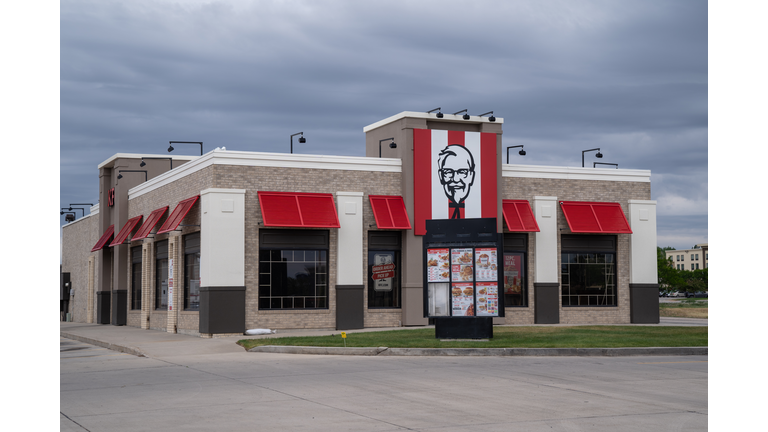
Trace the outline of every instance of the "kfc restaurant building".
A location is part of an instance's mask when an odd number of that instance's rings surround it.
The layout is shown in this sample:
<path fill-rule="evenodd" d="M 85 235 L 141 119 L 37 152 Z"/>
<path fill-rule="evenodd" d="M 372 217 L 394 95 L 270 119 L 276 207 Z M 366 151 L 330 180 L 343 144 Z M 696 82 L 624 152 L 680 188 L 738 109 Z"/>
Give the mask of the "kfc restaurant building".
<path fill-rule="evenodd" d="M 445 280 L 446 291 L 461 278 L 480 281 L 480 266 L 500 281 L 487 286 L 504 312 L 493 316 L 494 324 L 577 323 L 658 323 L 655 201 L 650 201 L 650 170 L 551 167 L 503 164 L 502 119 L 481 117 L 404 112 L 364 128 L 367 157 L 352 157 L 214 150 L 198 157 L 117 154 L 99 165 L 100 201 L 91 214 L 63 227 L 62 270 L 72 286 L 71 308 L 73 320 L 211 336 L 243 333 L 247 329 L 351 329 L 367 327 L 419 326 L 428 324 L 425 289 L 431 282 Z M 504 243 L 491 257 L 477 255 L 477 269 L 468 272 L 428 256 L 423 241 L 429 220 L 489 220 Z"/>

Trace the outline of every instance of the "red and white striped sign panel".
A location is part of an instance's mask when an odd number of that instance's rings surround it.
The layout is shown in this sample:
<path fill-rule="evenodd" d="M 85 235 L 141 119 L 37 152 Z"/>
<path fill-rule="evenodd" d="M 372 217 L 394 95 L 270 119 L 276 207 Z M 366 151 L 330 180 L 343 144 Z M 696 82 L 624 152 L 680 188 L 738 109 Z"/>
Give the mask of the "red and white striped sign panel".
<path fill-rule="evenodd" d="M 493 133 L 414 129 L 414 203 L 415 235 L 422 235 L 426 233 L 425 221 L 431 219 L 458 219 L 497 218 L 497 136 Z"/>

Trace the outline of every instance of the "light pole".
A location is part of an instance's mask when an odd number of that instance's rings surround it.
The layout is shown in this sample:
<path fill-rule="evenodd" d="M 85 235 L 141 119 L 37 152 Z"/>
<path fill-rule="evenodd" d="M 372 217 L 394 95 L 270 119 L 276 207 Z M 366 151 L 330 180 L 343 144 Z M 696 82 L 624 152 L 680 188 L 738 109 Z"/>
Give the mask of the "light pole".
<path fill-rule="evenodd" d="M 600 148 L 594 148 L 596 149 L 591 149 L 582 151 L 582 167 L 584 167 L 584 153 L 592 151 L 597 151 L 596 157 L 598 158 L 602 158 L 603 156 L 601 152 L 600 154 Z"/>
<path fill-rule="evenodd" d="M 306 140 L 303 136 L 303 132 L 299 132 L 299 133 L 292 134 L 290 137 L 290 152 L 292 155 L 293 151 L 293 137 L 297 135 L 301 135 L 301 136 L 298 141 L 300 143 L 304 143 L 307 141 Z"/>
<path fill-rule="evenodd" d="M 173 148 L 172 144 L 199 144 L 200 146 L 201 157 L 203 154 L 203 142 L 197 142 L 177 141 L 169 141 L 169 145 L 168 152 L 174 151 L 174 146 Z"/>
<path fill-rule="evenodd" d="M 397 146 L 395 142 L 393 137 L 389 138 L 387 138 L 385 139 L 379 140 L 379 158 L 383 157 L 382 156 L 382 147 L 381 147 L 383 142 L 388 140 L 392 140 L 392 141 L 389 146 L 391 148 L 396 148 Z"/>
<path fill-rule="evenodd" d="M 519 155 L 524 156 L 526 155 L 526 153 L 523 148 L 525 146 L 521 145 L 518 145 L 514 146 L 508 146 L 507 149 L 507 164 L 509 164 L 509 151 L 511 148 L 515 148 L 519 147 L 522 149 L 519 151 Z"/>

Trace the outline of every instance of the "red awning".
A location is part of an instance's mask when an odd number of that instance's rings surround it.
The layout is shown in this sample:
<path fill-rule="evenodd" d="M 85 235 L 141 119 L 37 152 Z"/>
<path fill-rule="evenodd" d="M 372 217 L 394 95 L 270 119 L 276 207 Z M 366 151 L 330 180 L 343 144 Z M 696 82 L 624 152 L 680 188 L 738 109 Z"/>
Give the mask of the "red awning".
<path fill-rule="evenodd" d="M 258 197 L 265 226 L 283 227 L 341 228 L 332 194 L 314 193 L 272 192 L 258 191 Z"/>
<path fill-rule="evenodd" d="M 152 211 L 143 224 L 136 233 L 132 240 L 138 240 L 146 238 L 151 232 L 158 222 L 167 211 L 169 207 L 165 205 L 165 207 Z"/>
<path fill-rule="evenodd" d="M 113 235 L 114 233 L 114 225 L 111 225 L 104 233 L 97 243 L 92 249 L 91 252 L 100 250 L 105 247 Z"/>
<path fill-rule="evenodd" d="M 400 196 L 387 196 L 369 195 L 369 199 L 372 207 L 378 229 L 411 229 L 411 225 L 406 211 L 403 198 Z"/>
<path fill-rule="evenodd" d="M 143 217 L 143 215 L 141 215 L 133 218 L 129 219 L 112 242 L 108 245 L 111 247 L 122 244 L 127 238 L 133 230 Z"/>
<path fill-rule="evenodd" d="M 180 201 L 173 212 L 172 212 L 158 231 L 157 234 L 162 234 L 175 230 L 199 198 L 199 195 Z"/>
<path fill-rule="evenodd" d="M 561 201 L 560 204 L 572 233 L 602 233 L 631 234 L 632 232 L 627 220 L 619 203 Z"/>
<path fill-rule="evenodd" d="M 529 201 L 525 200 L 503 200 L 503 216 L 509 231 L 514 232 L 541 232 L 535 218 Z"/>

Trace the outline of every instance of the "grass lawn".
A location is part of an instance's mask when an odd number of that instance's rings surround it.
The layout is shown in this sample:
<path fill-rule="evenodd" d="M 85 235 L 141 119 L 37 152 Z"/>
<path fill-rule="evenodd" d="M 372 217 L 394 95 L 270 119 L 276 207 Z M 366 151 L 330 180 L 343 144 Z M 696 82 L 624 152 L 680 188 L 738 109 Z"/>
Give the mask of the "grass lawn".
<path fill-rule="evenodd" d="M 691 298 L 672 303 L 659 303 L 661 317 L 675 317 L 698 318 L 708 319 L 708 299 Z"/>
<path fill-rule="evenodd" d="M 354 333 L 347 333 L 346 346 L 353 347 L 428 348 L 605 348 L 628 347 L 692 347 L 708 345 L 708 327 L 609 326 L 538 327 L 502 327 L 496 326 L 493 330 L 494 337 L 487 341 L 441 341 L 435 338 L 435 330 L 431 328 Z M 305 337 L 285 337 L 241 340 L 237 343 L 247 349 L 264 345 L 340 347 L 345 345 L 339 334 L 331 336 Z"/>

